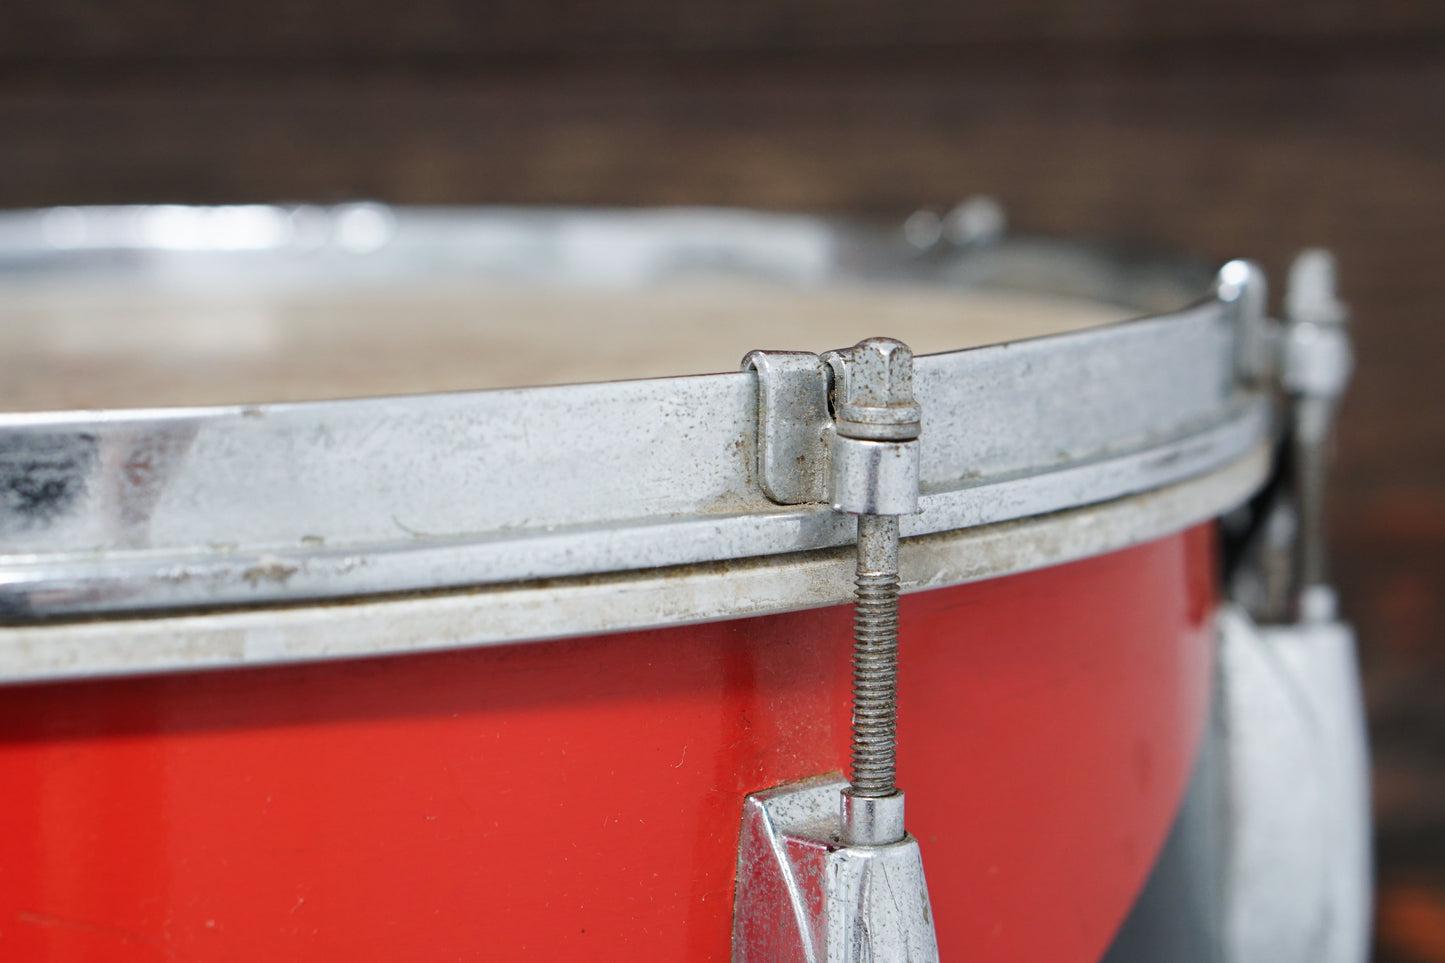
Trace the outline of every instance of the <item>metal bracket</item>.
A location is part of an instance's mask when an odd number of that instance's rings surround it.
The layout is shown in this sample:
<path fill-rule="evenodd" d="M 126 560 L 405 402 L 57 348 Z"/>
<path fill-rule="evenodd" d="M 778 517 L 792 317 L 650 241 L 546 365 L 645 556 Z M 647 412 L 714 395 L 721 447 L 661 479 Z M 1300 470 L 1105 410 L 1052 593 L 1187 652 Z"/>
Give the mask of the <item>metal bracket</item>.
<path fill-rule="evenodd" d="M 910 514 L 918 511 L 920 410 L 912 395 L 912 352 L 900 342 L 874 338 L 853 347 L 819 355 L 795 351 L 752 351 L 743 359 L 742 369 L 755 371 L 758 384 L 758 482 L 767 497 L 780 504 L 831 503 L 836 510 L 858 514 L 893 515 Z"/>
<path fill-rule="evenodd" d="M 743 359 L 742 369 L 756 372 L 758 387 L 758 481 L 765 494 L 776 503 L 788 505 L 820 502 L 828 500 L 830 437 L 834 430 L 828 403 L 829 371 L 821 358 L 813 353 L 793 351 L 752 351 Z"/>
<path fill-rule="evenodd" d="M 824 777 L 753 794 L 745 802 L 739 858 L 733 937 L 734 963 L 838 963 L 860 961 L 926 963 L 939 960 L 936 936 L 918 842 L 906 833 L 899 841 L 883 846 L 842 846 L 839 794 L 848 784 L 837 777 Z"/>
<path fill-rule="evenodd" d="M 907 345 L 889 338 L 872 338 L 820 357 L 796 352 L 752 352 L 743 363 L 758 373 L 759 482 L 770 497 L 786 504 L 827 500 L 836 511 L 857 515 L 858 549 L 854 619 L 852 757 L 850 780 L 823 779 L 749 796 L 741 836 L 733 960 L 860 961 L 936 961 L 937 948 L 918 843 L 905 832 L 904 795 L 896 788 L 896 739 L 899 583 L 899 516 L 918 511 L 921 410 L 913 395 L 913 354 Z"/>
<path fill-rule="evenodd" d="M 1284 324 L 1272 326 L 1271 360 L 1254 368 L 1271 376 L 1284 403 L 1283 435 L 1289 451 L 1281 474 L 1270 488 L 1268 501 L 1255 509 L 1253 542 L 1248 547 L 1248 564 L 1239 567 L 1233 579 L 1232 594 L 1260 622 L 1278 625 L 1296 622 L 1327 622 L 1335 617 L 1335 595 L 1327 580 L 1324 505 L 1329 444 L 1335 412 L 1351 375 L 1353 360 L 1346 326 L 1348 311 L 1336 296 L 1334 257 L 1319 249 L 1303 251 L 1292 265 L 1286 292 Z M 1242 315 L 1261 316 L 1262 306 L 1244 307 L 1263 300 L 1263 279 L 1249 262 L 1230 262 L 1220 273 L 1221 298 L 1229 294 L 1241 304 Z"/>
<path fill-rule="evenodd" d="M 1215 286 L 1216 296 L 1222 301 L 1233 306 L 1235 314 L 1236 340 L 1235 368 L 1241 382 L 1248 385 L 1259 384 L 1274 376 L 1276 370 L 1274 331 L 1267 317 L 1268 283 L 1263 270 L 1253 261 L 1237 259 L 1224 264 L 1217 274 Z"/>

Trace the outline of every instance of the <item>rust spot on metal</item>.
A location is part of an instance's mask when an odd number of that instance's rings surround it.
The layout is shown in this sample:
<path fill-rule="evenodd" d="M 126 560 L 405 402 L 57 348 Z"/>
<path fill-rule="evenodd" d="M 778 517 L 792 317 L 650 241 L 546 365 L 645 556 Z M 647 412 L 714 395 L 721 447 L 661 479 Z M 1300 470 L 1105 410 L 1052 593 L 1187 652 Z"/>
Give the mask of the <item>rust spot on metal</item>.
<path fill-rule="evenodd" d="M 245 571 L 242 575 L 243 580 L 254 587 L 264 582 L 272 582 L 284 585 L 300 568 L 276 556 L 268 556 L 262 558 L 258 563 Z"/>

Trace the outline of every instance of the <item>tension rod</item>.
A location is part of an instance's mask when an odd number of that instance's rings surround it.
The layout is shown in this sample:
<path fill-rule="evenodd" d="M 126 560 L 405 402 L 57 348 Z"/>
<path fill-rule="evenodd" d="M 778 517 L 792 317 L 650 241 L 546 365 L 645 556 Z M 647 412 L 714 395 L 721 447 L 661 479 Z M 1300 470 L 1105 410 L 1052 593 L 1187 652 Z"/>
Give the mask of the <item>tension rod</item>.
<path fill-rule="evenodd" d="M 856 515 L 858 528 L 854 626 L 852 739 L 850 782 L 842 797 L 842 843 L 874 847 L 899 842 L 904 838 L 903 794 L 896 787 L 899 577 L 899 516 L 918 511 L 920 410 L 912 391 L 913 359 L 910 347 L 896 340 L 874 337 L 847 349 L 822 355 L 833 372 L 832 407 L 834 426 L 830 457 L 832 508 Z"/>

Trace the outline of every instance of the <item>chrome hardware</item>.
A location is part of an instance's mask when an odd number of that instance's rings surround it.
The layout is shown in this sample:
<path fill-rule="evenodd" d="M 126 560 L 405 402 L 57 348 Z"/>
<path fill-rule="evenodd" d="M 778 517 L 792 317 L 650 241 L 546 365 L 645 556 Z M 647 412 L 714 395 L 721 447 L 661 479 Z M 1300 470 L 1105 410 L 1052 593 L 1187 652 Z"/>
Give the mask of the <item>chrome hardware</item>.
<path fill-rule="evenodd" d="M 1234 308 L 1237 336 L 1235 346 L 1236 373 L 1245 384 L 1257 384 L 1269 378 L 1274 371 L 1272 333 L 1267 316 L 1268 284 L 1263 270 L 1254 262 L 1246 260 L 1232 260 L 1221 267 L 1216 277 L 1216 297 Z"/>
<path fill-rule="evenodd" d="M 1335 593 L 1327 581 L 1323 513 L 1328 447 L 1334 414 L 1353 367 L 1344 307 L 1335 295 L 1334 259 L 1323 250 L 1301 252 L 1290 272 L 1283 323 L 1272 326 L 1265 343 L 1273 356 L 1255 370 L 1268 373 L 1285 406 L 1280 428 L 1287 453 L 1274 481 L 1253 509 L 1253 538 L 1230 582 L 1234 602 L 1220 611 L 1221 717 L 1227 731 L 1250 736 L 1231 742 L 1227 778 L 1231 831 L 1225 851 L 1224 960 L 1233 963 L 1264 959 L 1356 963 L 1368 956 L 1370 905 L 1368 756 L 1353 629 L 1337 618 Z M 1219 290 L 1221 300 L 1264 301 L 1252 272 L 1226 266 Z M 1244 289 L 1231 298 L 1225 273 L 1244 279 Z"/>
<path fill-rule="evenodd" d="M 826 441 L 833 430 L 828 405 L 828 376 L 822 360 L 813 353 L 790 351 L 753 351 L 743 358 L 742 369 L 755 371 L 758 381 L 758 481 L 766 496 L 780 504 L 803 504 L 823 501 L 827 498 L 829 449 Z"/>
<path fill-rule="evenodd" d="M 751 351 L 743 360 L 741 368 L 755 372 L 758 384 L 758 484 L 770 499 L 780 504 L 803 504 L 827 501 L 838 511 L 863 515 L 903 515 L 918 512 L 920 408 L 912 396 L 912 353 L 905 344 L 888 339 L 869 339 L 850 349 L 829 352 L 822 356 L 792 351 Z"/>
<path fill-rule="evenodd" d="M 1351 346 L 1345 328 L 1348 312 L 1336 295 L 1335 266 L 1332 254 L 1315 248 L 1301 253 L 1292 264 L 1286 298 L 1286 322 L 1282 344 L 1281 385 L 1291 398 L 1292 492 L 1299 522 L 1294 555 L 1294 615 L 1302 621 L 1328 621 L 1334 618 L 1336 607 L 1334 592 L 1327 583 L 1324 505 L 1329 443 L 1335 412 L 1353 369 Z"/>
<path fill-rule="evenodd" d="M 855 588 L 853 671 L 852 758 L 850 795 L 861 797 L 886 797 L 895 794 L 899 585 L 897 516 L 885 515 L 859 515 L 858 524 L 859 536 Z M 893 840 L 874 838 L 861 828 L 855 833 L 851 817 L 857 811 L 844 800 L 845 834 L 850 841 L 871 845 Z"/>
<path fill-rule="evenodd" d="M 178 409 L 0 413 L 0 537 L 0 623 L 27 623 L 26 637 L 81 631 L 82 619 L 142 611 L 201 614 L 234 607 L 315 602 L 645 572 L 686 565 L 821 564 L 817 552 L 854 543 L 855 523 L 828 508 L 826 477 L 802 497 L 772 485 L 785 462 L 768 462 L 755 372 L 402 397 Z M 842 290 L 838 285 L 907 283 L 934 292 L 978 284 L 1123 304 L 1149 317 L 1090 330 L 915 358 L 914 394 L 929 416 L 918 514 L 900 518 L 903 538 L 1039 519 L 1217 477 L 1212 512 L 1232 506 L 1267 437 L 1266 400 L 1234 377 L 1234 306 L 1213 297 L 1172 259 L 1144 262 L 1057 242 L 999 240 L 983 253 L 947 245 L 922 258 L 897 234 L 811 218 L 732 211 L 531 211 L 364 207 L 320 213 L 318 209 L 125 209 L 0 212 L 0 257 L 7 279 L 84 278 L 96 267 L 126 289 L 185 294 L 198 270 L 238 289 L 339 291 L 479 279 L 631 289 L 703 274 Z M 154 649 L 126 649 L 127 665 L 156 669 L 241 658 L 242 647 L 227 640 L 202 653 L 173 638 Z M 118 654 L 84 643 L 71 654 L 33 648 L 24 672 L 105 673 Z M 345 639 L 285 650 L 295 659 L 357 654 L 383 633 L 353 633 Z M 937 585 L 995 572 L 1012 551 L 912 577 Z M 766 592 L 726 590 L 728 614 L 795 605 L 770 585 Z M 1115 538 L 1114 534 L 1041 540 L 1030 550 L 1053 562 Z M 526 638 L 562 634 L 561 607 L 545 607 L 549 618 L 526 622 Z M 662 618 L 671 604 L 649 589 L 628 618 Z M 1172 518 L 1150 515 L 1149 530 L 1169 531 L 1207 516 L 1194 507 Z M 794 589 L 823 605 L 838 585 L 798 579 Z M 811 388 L 820 432 L 828 372 L 817 365 Z M 805 448 L 815 481 L 832 456 L 824 440 Z M 496 636 L 495 622 L 480 620 L 458 644 Z M 247 250 L 213 250 L 210 225 Z M 956 221 L 998 221 L 978 203 Z M 294 250 L 340 231 L 347 244 Z M 247 659 L 270 660 L 278 649 L 260 644 Z"/>
<path fill-rule="evenodd" d="M 835 511 L 857 515 L 851 767 L 849 782 L 815 782 L 749 796 L 740 854 L 734 949 L 735 960 L 928 960 L 938 958 L 918 843 L 905 833 L 904 796 L 896 787 L 896 749 L 900 516 L 918 512 L 921 410 L 913 394 L 913 357 L 910 347 L 894 339 L 874 338 L 820 357 L 788 352 L 753 352 L 743 365 L 757 372 L 759 391 L 759 483 L 774 501 L 824 494 Z M 832 421 L 818 423 L 819 386 L 831 404 Z"/>
<path fill-rule="evenodd" d="M 880 800 L 895 796 L 899 577 L 899 516 L 918 511 L 920 408 L 913 396 L 913 356 L 907 344 L 875 337 L 844 351 L 831 351 L 822 357 L 834 374 L 833 407 L 836 431 L 832 441 L 832 508 L 858 515 L 858 554 L 855 584 L 853 725 L 851 781 L 843 800 L 843 841 L 849 845 L 882 845 L 903 839 L 902 798 L 879 809 Z"/>
<path fill-rule="evenodd" d="M 1005 234 L 1007 223 L 1006 211 L 997 200 L 987 195 L 976 195 L 966 199 L 942 216 L 933 210 L 924 208 L 915 211 L 904 221 L 902 230 L 906 242 L 921 253 L 935 249 L 942 240 L 957 248 L 978 248 L 997 243 Z"/>
<path fill-rule="evenodd" d="M 745 804 L 739 856 L 732 956 L 735 963 L 790 961 L 817 963 L 855 961 L 927 963 L 938 960 L 937 943 L 918 842 L 906 834 L 893 844 L 878 846 L 840 846 L 840 825 L 836 799 L 846 784 L 835 778 L 821 778 L 750 795 Z"/>
<path fill-rule="evenodd" d="M 1327 583 L 1324 519 L 1325 486 L 1330 435 L 1336 410 L 1354 364 L 1345 325 L 1348 313 L 1335 294 L 1334 260 L 1326 250 L 1303 251 L 1292 266 L 1285 298 L 1285 321 L 1271 325 L 1262 321 L 1254 338 L 1247 334 L 1253 324 L 1241 321 L 1240 345 L 1255 344 L 1249 370 L 1271 377 L 1284 406 L 1280 429 L 1289 457 L 1284 459 L 1267 501 L 1255 507 L 1252 542 L 1248 547 L 1248 561 L 1235 572 L 1232 589 L 1235 598 L 1260 622 L 1277 625 L 1299 622 L 1330 622 L 1336 614 L 1335 593 Z M 1240 303 L 1241 317 L 1258 315 L 1251 302 L 1263 302 L 1263 282 L 1246 262 L 1232 262 L 1220 271 L 1219 298 Z"/>

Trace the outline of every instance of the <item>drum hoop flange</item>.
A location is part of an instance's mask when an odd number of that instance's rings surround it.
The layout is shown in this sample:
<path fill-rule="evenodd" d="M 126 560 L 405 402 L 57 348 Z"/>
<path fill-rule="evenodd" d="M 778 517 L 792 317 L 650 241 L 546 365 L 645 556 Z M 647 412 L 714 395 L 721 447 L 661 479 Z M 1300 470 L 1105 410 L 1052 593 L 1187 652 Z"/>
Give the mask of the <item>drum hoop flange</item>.
<path fill-rule="evenodd" d="M 0 620 L 13 622 L 173 609 L 297 602 L 597 574 L 825 549 L 852 541 L 849 521 L 821 505 L 777 506 L 758 483 L 758 376 L 752 371 L 694 377 L 345 401 L 205 408 L 0 415 Z M 1240 299 L 1217 290 L 1182 311 L 1063 335 L 920 357 L 915 370 L 922 415 L 921 514 L 905 520 L 905 537 L 983 525 L 1119 498 L 1209 473 L 1242 457 L 1271 433 L 1268 402 L 1239 371 Z M 707 234 L 709 215 L 695 212 L 680 225 L 674 215 L 624 225 L 657 241 Z M 731 241 L 756 261 L 768 250 L 766 218 Z M 790 218 L 816 232 L 828 223 Z"/>
<path fill-rule="evenodd" d="M 0 627 L 0 684 L 235 667 L 252 667 L 448 650 L 710 622 L 846 604 L 851 599 L 854 555 L 850 545 L 833 549 L 677 567 L 375 599 L 345 600 L 299 605 Z M 1272 469 L 1272 448 L 1263 444 L 1216 471 L 1146 493 L 1056 513 L 902 540 L 901 559 L 905 594 L 975 582 L 1096 556 L 1161 538 L 1213 519 L 1247 500 L 1265 483 Z"/>

